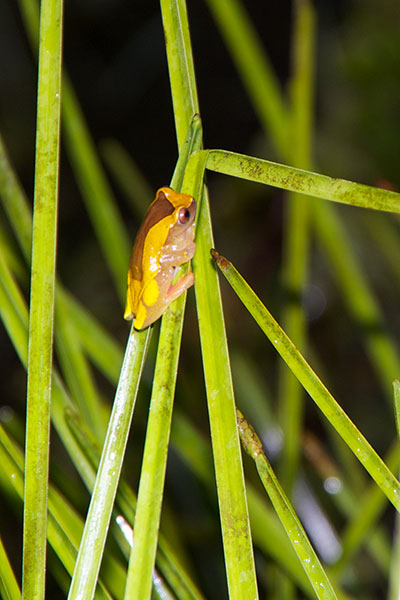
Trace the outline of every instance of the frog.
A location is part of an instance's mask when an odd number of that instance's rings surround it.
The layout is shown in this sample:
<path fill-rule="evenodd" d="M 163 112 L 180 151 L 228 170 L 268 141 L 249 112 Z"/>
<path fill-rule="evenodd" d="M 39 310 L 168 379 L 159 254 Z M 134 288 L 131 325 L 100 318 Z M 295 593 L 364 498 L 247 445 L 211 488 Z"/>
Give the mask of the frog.
<path fill-rule="evenodd" d="M 173 283 L 178 267 L 190 261 L 195 254 L 195 219 L 197 208 L 196 200 L 190 195 L 174 191 L 171 187 L 164 187 L 159 188 L 154 200 L 148 208 L 137 234 L 133 247 L 129 265 L 127 298 L 124 316 L 125 320 L 133 320 L 134 329 L 141 330 L 151 325 L 164 313 L 168 306 L 194 284 L 194 275 L 191 270 Z"/>

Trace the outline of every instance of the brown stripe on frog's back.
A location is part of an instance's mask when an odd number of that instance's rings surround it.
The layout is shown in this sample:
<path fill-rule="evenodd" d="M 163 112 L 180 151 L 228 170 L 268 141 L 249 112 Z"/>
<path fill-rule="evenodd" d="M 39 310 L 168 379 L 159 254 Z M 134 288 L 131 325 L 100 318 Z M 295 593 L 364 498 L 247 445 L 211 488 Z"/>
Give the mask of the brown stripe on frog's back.
<path fill-rule="evenodd" d="M 133 279 L 140 280 L 142 279 L 142 259 L 145 240 L 150 229 L 157 223 L 164 218 L 170 215 L 174 212 L 175 208 L 167 198 L 162 188 L 158 190 L 158 191 L 155 199 L 148 208 L 143 221 L 139 229 L 133 248 L 130 261 L 130 265 Z"/>

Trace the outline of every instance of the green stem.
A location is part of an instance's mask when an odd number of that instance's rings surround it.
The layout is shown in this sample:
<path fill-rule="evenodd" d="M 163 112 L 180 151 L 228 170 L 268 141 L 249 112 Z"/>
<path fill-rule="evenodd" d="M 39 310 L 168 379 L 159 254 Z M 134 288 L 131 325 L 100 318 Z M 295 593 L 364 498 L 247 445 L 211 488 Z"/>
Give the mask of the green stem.
<path fill-rule="evenodd" d="M 23 557 L 23 599 L 38 600 L 44 597 L 46 562 L 47 488 L 48 482 L 50 408 L 52 368 L 56 242 L 58 189 L 62 36 L 62 0 L 43 0 L 41 8 L 36 153 L 31 288 L 28 361 L 27 412 Z"/>
<path fill-rule="evenodd" d="M 293 73 L 290 84 L 292 107 L 292 125 L 290 133 L 290 147 L 286 153 L 290 157 L 293 164 L 302 168 L 308 168 L 311 163 L 311 148 L 313 79 L 315 47 L 315 21 L 313 7 L 308 0 L 298 0 L 295 4 L 294 30 L 292 47 L 293 65 Z M 283 290 L 286 300 L 282 314 L 282 321 L 287 332 L 302 352 L 306 349 L 307 335 L 302 298 L 304 287 L 307 280 L 310 239 L 310 199 L 298 193 L 293 192 L 288 194 L 288 201 L 285 206 L 285 223 L 282 272 L 283 272 Z M 282 463 L 281 480 L 286 492 L 290 495 L 298 470 L 301 452 L 301 435 L 303 420 L 304 393 L 297 380 L 283 363 L 281 369 L 279 401 L 282 414 L 281 423 L 283 432 Z"/>

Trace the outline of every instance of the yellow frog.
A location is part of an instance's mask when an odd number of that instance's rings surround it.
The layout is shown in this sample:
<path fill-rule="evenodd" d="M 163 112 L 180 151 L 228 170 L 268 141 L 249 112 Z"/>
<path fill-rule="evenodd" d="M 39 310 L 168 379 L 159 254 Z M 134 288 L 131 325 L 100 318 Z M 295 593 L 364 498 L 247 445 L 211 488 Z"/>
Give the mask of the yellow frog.
<path fill-rule="evenodd" d="M 195 282 L 192 271 L 182 277 L 173 285 L 176 268 L 192 259 L 195 251 L 194 232 L 194 222 L 197 206 L 195 201 L 190 195 L 178 193 L 168 187 L 162 187 L 157 192 L 156 197 L 149 207 L 139 230 L 133 247 L 128 274 L 128 286 L 126 308 L 123 318 L 130 320 L 135 317 L 134 324 L 135 329 L 142 329 L 150 325 L 162 315 L 170 303 L 177 298 Z"/>

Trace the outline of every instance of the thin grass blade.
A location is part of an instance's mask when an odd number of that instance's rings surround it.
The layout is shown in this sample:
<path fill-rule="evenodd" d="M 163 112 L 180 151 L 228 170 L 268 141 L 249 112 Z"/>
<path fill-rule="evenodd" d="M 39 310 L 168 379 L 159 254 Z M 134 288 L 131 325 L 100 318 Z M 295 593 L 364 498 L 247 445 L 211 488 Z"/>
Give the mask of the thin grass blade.
<path fill-rule="evenodd" d="M 5 211 L 13 228 L 16 233 L 19 244 L 26 258 L 30 260 L 32 240 L 32 215 L 24 192 L 11 165 L 2 137 L 0 135 L 0 196 Z"/>
<path fill-rule="evenodd" d="M 21 593 L 5 549 L 2 539 L 0 537 L 0 596 L 7 600 L 21 600 Z"/>

